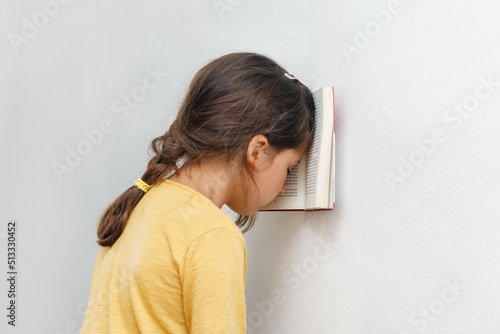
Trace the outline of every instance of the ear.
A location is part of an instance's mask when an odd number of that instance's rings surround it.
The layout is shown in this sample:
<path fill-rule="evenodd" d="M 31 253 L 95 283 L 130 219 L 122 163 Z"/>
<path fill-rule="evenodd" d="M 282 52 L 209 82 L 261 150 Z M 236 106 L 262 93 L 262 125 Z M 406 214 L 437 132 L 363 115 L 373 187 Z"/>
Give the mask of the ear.
<path fill-rule="evenodd" d="M 247 152 L 247 161 L 251 168 L 255 170 L 259 168 L 263 163 L 266 157 L 269 153 L 270 145 L 267 139 L 264 135 L 255 135 L 251 140 L 248 145 Z"/>

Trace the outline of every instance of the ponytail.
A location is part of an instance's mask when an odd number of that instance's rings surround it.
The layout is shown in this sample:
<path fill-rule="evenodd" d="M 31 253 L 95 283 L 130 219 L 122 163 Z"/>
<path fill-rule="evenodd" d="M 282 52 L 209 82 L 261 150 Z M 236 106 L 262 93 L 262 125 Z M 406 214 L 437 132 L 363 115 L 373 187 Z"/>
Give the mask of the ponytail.
<path fill-rule="evenodd" d="M 121 235 L 124 230 L 130 215 L 133 210 L 145 194 L 141 189 L 134 185 L 121 194 L 105 211 L 100 218 L 97 230 L 98 244 L 105 247 L 113 245 Z M 175 162 L 181 159 L 182 150 L 172 142 L 171 138 L 173 137 L 171 133 L 176 132 L 178 128 L 175 121 L 170 130 L 163 136 L 153 139 L 150 149 L 157 155 L 148 162 L 148 168 L 141 178 L 147 184 L 152 185 L 163 179 L 167 175 L 173 171 L 177 171 L 180 167 Z"/>
<path fill-rule="evenodd" d="M 97 235 L 99 239 L 97 242 L 100 246 L 108 247 L 113 245 L 122 233 L 126 225 L 129 216 L 136 204 L 141 200 L 145 193 L 136 186 L 132 186 L 119 196 L 106 210 L 101 217 L 99 223 L 97 231 Z"/>

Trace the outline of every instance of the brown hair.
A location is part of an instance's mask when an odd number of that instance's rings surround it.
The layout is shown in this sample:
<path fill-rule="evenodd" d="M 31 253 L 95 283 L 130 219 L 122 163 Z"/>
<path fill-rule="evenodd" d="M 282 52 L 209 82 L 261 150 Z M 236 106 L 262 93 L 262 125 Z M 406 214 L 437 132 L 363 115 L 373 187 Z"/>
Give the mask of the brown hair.
<path fill-rule="evenodd" d="M 297 79 L 290 78 L 284 75 L 287 71 L 268 57 L 255 53 L 229 53 L 212 61 L 197 72 L 191 83 L 176 119 L 165 134 L 153 140 L 150 148 L 154 153 L 141 179 L 152 186 L 169 174 L 178 171 L 181 166 L 175 166 L 178 159 L 184 159 L 184 166 L 193 165 L 208 157 L 225 156 L 228 163 L 235 158 L 242 162 L 242 173 L 247 173 L 253 181 L 252 174 L 247 162 L 246 153 L 249 142 L 256 134 L 264 135 L 277 154 L 284 149 L 304 149 L 309 147 L 313 139 L 315 106 L 311 91 Z M 98 244 L 102 246 L 112 246 L 124 230 L 130 213 L 145 193 L 134 185 L 121 194 L 105 211 L 100 219 L 97 230 Z M 254 225 L 256 215 L 246 216 L 239 215 L 235 223 L 239 228 L 248 224 L 242 232 L 247 232 Z"/>

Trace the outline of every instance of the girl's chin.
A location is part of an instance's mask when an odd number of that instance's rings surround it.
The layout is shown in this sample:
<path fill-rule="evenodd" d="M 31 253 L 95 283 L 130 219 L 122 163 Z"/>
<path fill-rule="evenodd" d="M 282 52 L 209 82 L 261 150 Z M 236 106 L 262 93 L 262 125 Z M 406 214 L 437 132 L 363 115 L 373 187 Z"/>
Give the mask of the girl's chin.
<path fill-rule="evenodd" d="M 266 204 L 262 205 L 260 208 L 265 208 L 267 207 L 276 201 L 278 197 L 275 197 L 275 198 Z"/>

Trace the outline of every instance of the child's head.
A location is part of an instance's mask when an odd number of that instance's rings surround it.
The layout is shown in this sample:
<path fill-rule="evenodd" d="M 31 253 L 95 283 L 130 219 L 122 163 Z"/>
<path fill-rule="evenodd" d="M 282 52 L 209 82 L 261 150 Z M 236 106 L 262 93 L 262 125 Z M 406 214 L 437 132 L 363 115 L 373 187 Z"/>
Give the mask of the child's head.
<path fill-rule="evenodd" d="M 183 166 L 176 166 L 176 162 L 181 161 L 185 167 L 194 165 L 207 158 L 224 157 L 228 164 L 241 163 L 241 173 L 247 175 L 253 180 L 252 168 L 247 159 L 248 147 L 254 137 L 260 134 L 267 140 L 271 155 L 275 156 L 289 148 L 303 153 L 311 144 L 313 137 L 315 107 L 311 91 L 297 79 L 287 74 L 286 70 L 269 58 L 257 53 L 231 53 L 211 61 L 196 73 L 190 85 L 177 117 L 167 132 L 152 141 L 151 148 L 155 155 L 150 161 L 147 169 L 142 178 L 146 183 L 153 185 Z M 144 193 L 136 187 L 131 187 L 123 196 L 130 190 L 130 206 L 135 206 Z M 245 233 L 253 224 L 254 217 L 240 215 L 236 223 L 239 227 L 250 221 Z"/>

